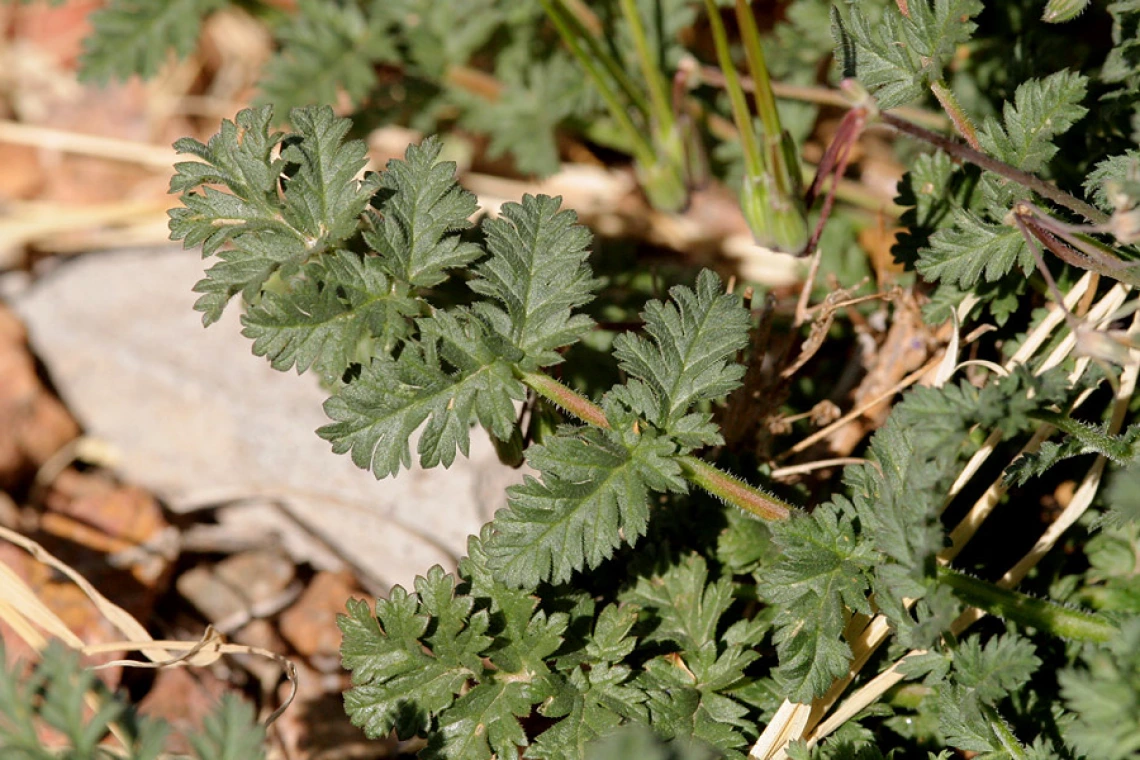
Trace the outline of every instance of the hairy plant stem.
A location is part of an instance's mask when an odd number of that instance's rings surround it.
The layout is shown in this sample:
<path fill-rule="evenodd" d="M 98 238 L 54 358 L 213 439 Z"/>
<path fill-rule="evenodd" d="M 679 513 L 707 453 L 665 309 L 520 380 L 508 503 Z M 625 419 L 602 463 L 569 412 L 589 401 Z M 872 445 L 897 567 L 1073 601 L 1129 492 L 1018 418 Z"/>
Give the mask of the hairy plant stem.
<path fill-rule="evenodd" d="M 610 429 L 611 425 L 600 407 L 550 376 L 540 372 L 518 371 L 516 376 L 526 385 L 540 395 L 584 422 L 603 429 Z"/>
<path fill-rule="evenodd" d="M 1048 183 L 1035 175 L 1016 168 L 952 139 L 931 131 L 888 112 L 881 112 L 879 117 L 884 123 L 905 134 L 928 143 L 953 157 L 973 164 L 1013 181 L 1066 208 L 1084 217 L 1094 224 L 1105 224 L 1109 217 L 1087 203 Z"/>
<path fill-rule="evenodd" d="M 1113 638 L 1118 632 L 1117 627 L 1102 616 L 1061 605 L 1048 600 L 1034 597 L 996 585 L 940 565 L 937 572 L 937 580 L 950 588 L 960 599 L 994 616 L 1012 620 L 1019 625 L 1034 628 L 1065 639 L 1103 643 Z"/>
<path fill-rule="evenodd" d="M 796 508 L 693 456 L 678 457 L 685 478 L 726 502 L 765 520 L 787 520 Z M 600 407 L 548 375 L 540 372 L 517 371 L 516 375 L 526 385 L 537 393 L 579 419 L 587 423 L 603 429 L 610 429 L 611 425 Z"/>
<path fill-rule="evenodd" d="M 952 91 L 946 83 L 941 79 L 929 85 L 931 90 L 958 132 L 974 150 L 980 150 L 980 143 L 974 126 L 968 115 L 958 102 Z"/>
<path fill-rule="evenodd" d="M 686 479 L 725 501 L 766 520 L 787 520 L 796 508 L 760 490 L 700 459 L 692 456 L 684 456 L 679 459 Z"/>
<path fill-rule="evenodd" d="M 1009 725 L 995 708 L 991 705 L 982 705 L 981 710 L 1004 749 L 1012 760 L 1028 760 L 1029 756 Z"/>

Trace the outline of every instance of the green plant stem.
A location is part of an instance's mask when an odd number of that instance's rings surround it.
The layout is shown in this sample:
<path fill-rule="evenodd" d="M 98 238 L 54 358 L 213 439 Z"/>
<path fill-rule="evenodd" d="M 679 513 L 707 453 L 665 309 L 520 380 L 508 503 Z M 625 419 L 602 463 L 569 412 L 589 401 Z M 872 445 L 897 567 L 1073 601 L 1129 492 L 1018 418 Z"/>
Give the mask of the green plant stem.
<path fill-rule="evenodd" d="M 765 520 L 775 521 L 788 519 L 796 508 L 760 490 L 700 459 L 692 456 L 684 456 L 679 459 L 686 479 L 725 501 L 749 512 Z"/>
<path fill-rule="evenodd" d="M 753 84 L 753 94 L 757 111 L 765 130 L 770 139 L 778 139 L 783 131 L 775 100 L 758 30 L 749 0 L 736 0 L 736 12 Z"/>
<path fill-rule="evenodd" d="M 517 376 L 523 383 L 540 395 L 584 422 L 603 429 L 610 429 L 611 425 L 600 407 L 550 376 L 540 372 L 519 371 Z"/>
<path fill-rule="evenodd" d="M 879 117 L 884 123 L 905 134 L 928 143 L 953 157 L 973 164 L 1011 180 L 1084 217 L 1094 224 L 1104 224 L 1109 220 L 1106 215 L 1087 203 L 1046 182 L 1037 176 L 1009 165 L 961 143 L 926 129 L 888 112 L 882 112 Z"/>
<path fill-rule="evenodd" d="M 693 456 L 686 456 L 678 458 L 686 479 L 725 501 L 764 520 L 786 520 L 795 511 L 794 507 Z M 611 425 L 600 407 L 548 375 L 540 372 L 518 371 L 517 377 L 535 392 L 586 423 L 609 430 Z"/>
<path fill-rule="evenodd" d="M 1028 760 L 1029 756 L 1025 749 L 1015 735 L 1009 725 L 995 708 L 991 705 L 982 705 L 981 710 L 1001 744 L 1012 760 Z"/>
<path fill-rule="evenodd" d="M 621 8 L 633 37 L 638 61 L 649 90 L 651 112 L 656 128 L 666 134 L 674 128 L 673 108 L 671 104 L 667 86 L 649 48 L 648 39 L 637 8 L 635 0 L 621 0 Z"/>
<path fill-rule="evenodd" d="M 595 56 L 596 41 L 572 14 L 565 12 L 558 0 L 540 0 L 563 40 L 594 82 L 612 115 L 628 138 L 635 160 L 647 166 L 655 162 L 655 151 L 643 131 L 634 124 L 627 111 L 627 105 L 623 103 L 611 85 L 610 81 L 598 66 L 598 61 L 607 62 L 609 57 L 603 54 Z M 648 108 L 643 98 L 638 102 L 639 94 L 632 98 L 633 105 L 641 110 Z M 583 39 L 592 48 L 588 51 L 582 48 Z M 621 77 L 615 76 L 615 81 L 622 83 Z"/>
<path fill-rule="evenodd" d="M 939 567 L 937 573 L 938 581 L 945 584 L 963 601 L 995 616 L 1011 620 L 1020 625 L 1037 629 L 1065 639 L 1102 643 L 1112 639 L 1118 632 L 1117 627 L 1102 616 L 1068 607 L 1049 601 L 1004 588 L 946 567 Z"/>
<path fill-rule="evenodd" d="M 588 49 L 589 63 L 599 63 L 618 86 L 631 105 L 637 109 L 647 119 L 651 112 L 650 105 L 644 96 L 641 89 L 626 73 L 621 65 L 600 42 L 598 36 L 581 17 L 580 13 L 589 13 L 588 9 L 577 10 L 572 6 L 581 4 L 568 0 L 542 0 L 548 15 L 559 27 L 559 31 L 565 40 L 573 40 L 584 43 Z M 580 50 L 574 52 L 583 63 L 587 62 Z"/>
<path fill-rule="evenodd" d="M 724 87 L 729 96 L 735 122 L 740 135 L 747 175 L 751 177 L 763 176 L 765 168 L 764 159 L 753 128 L 748 104 L 731 56 L 731 52 L 726 32 L 714 0 L 705 0 L 706 7 L 721 69 L 724 77 Z"/>
<path fill-rule="evenodd" d="M 980 150 L 980 145 L 975 128 L 968 115 L 958 102 L 952 91 L 946 83 L 940 79 L 930 85 L 931 90 L 958 132 L 974 150 Z"/>

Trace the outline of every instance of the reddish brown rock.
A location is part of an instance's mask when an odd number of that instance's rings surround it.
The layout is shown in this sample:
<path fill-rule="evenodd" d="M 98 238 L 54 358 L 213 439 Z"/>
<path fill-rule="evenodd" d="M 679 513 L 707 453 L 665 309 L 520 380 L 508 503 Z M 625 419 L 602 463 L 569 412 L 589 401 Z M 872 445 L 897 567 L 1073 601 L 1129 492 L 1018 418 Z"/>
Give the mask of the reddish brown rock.
<path fill-rule="evenodd" d="M 79 434 L 79 427 L 56 396 L 46 388 L 38 373 L 35 361 L 29 351 L 26 333 L 20 320 L 4 307 L 0 307 L 0 488 L 11 490 L 22 485 L 56 452 Z"/>
<path fill-rule="evenodd" d="M 299 653 L 313 661 L 313 665 L 324 671 L 330 662 L 335 666 L 339 661 L 340 633 L 336 623 L 337 615 L 345 613 L 347 599 L 353 596 L 364 596 L 347 573 L 320 572 L 312 580 L 295 604 L 280 617 L 281 635 L 288 640 Z"/>

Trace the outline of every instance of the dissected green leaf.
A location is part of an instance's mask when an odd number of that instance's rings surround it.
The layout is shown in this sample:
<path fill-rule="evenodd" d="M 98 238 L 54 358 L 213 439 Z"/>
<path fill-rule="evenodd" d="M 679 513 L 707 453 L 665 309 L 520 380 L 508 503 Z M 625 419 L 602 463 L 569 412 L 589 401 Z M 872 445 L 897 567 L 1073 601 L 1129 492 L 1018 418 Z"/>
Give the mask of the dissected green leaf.
<path fill-rule="evenodd" d="M 167 0 L 163 2 L 148 0 L 112 0 L 91 15 L 92 33 L 84 40 L 84 51 L 80 63 L 81 76 L 84 80 L 104 84 L 112 79 L 124 80 L 135 74 L 147 79 L 157 73 L 172 51 L 180 58 L 185 58 L 196 48 L 202 19 L 225 4 L 225 0 Z"/>
<path fill-rule="evenodd" d="M 439 731 L 431 736 L 424 754 L 426 758 L 452 758 L 459 760 L 470 758 L 511 757 L 528 744 L 528 737 L 518 719 L 530 715 L 535 706 L 553 696 L 554 687 L 546 661 L 561 645 L 568 620 L 564 613 L 549 615 L 541 611 L 532 613 L 535 605 L 531 600 L 527 605 L 507 611 L 507 627 L 489 650 L 490 661 L 503 676 L 491 682 L 485 681 L 458 699 L 439 721 Z"/>
<path fill-rule="evenodd" d="M 807 702 L 825 691 L 835 679 L 846 673 L 851 655 L 849 648 L 840 636 L 844 623 L 844 605 L 858 611 L 869 612 L 870 608 L 865 596 L 868 586 L 864 574 L 875 564 L 876 556 L 871 547 L 858 542 L 851 520 L 842 515 L 843 501 L 818 507 L 809 515 L 799 515 L 773 526 L 773 541 L 781 550 L 781 560 L 766 570 L 759 590 L 766 600 L 777 607 L 774 641 L 778 648 L 780 666 L 774 675 L 792 701 Z"/>
<path fill-rule="evenodd" d="M 848 1 L 837 6 L 847 40 L 837 40 L 841 46 L 849 42 L 854 52 L 854 76 L 875 95 L 880 107 L 893 108 L 921 97 L 930 84 L 939 80 L 958 45 L 969 40 L 976 26 L 972 20 L 984 7 L 980 0 L 921 0 L 908 4 L 906 16 L 899 8 L 889 4 L 877 21 L 868 17 L 856 2 Z"/>
<path fill-rule="evenodd" d="M 4 756 L 25 760 L 55 760 L 61 757 L 89 760 L 120 758 L 127 760 L 156 760 L 167 755 L 170 726 L 163 720 L 136 715 L 120 694 L 108 692 L 92 670 L 80 668 L 78 653 L 53 640 L 41 654 L 35 669 L 26 671 L 18 661 L 12 668 L 6 663 L 3 643 L 0 639 L 0 744 Z M 265 730 L 255 722 L 252 707 L 233 693 L 225 693 L 216 709 L 203 717 L 201 732 L 187 732 L 185 738 L 195 760 L 260 760 L 265 757 Z M 107 743 L 113 723 L 122 749 L 113 752 Z M 64 742 L 45 743 L 43 728 L 48 727 Z M 90 698 L 94 694 L 99 699 L 93 711 Z"/>
<path fill-rule="evenodd" d="M 170 210 L 171 239 L 184 241 L 186 247 L 202 244 L 205 257 L 214 254 L 223 243 L 246 233 L 273 231 L 284 239 L 294 238 L 293 246 L 301 247 L 301 242 L 280 216 L 281 204 L 277 188 L 284 161 L 275 154 L 284 134 L 269 129 L 274 112 L 268 107 L 241 110 L 233 120 L 223 120 L 219 131 L 205 144 L 191 138 L 184 138 L 174 143 L 175 151 L 196 156 L 200 161 L 175 163 L 176 173 L 170 181 L 170 193 L 182 193 L 182 201 L 186 208 Z M 207 185 L 225 185 L 229 192 L 225 194 Z"/>
<path fill-rule="evenodd" d="M 252 706 L 230 692 L 223 696 L 219 711 L 207 716 L 203 723 L 202 733 L 186 737 L 200 760 L 253 760 L 264 757 L 265 730 L 256 720 Z"/>
<path fill-rule="evenodd" d="M 309 104 L 335 104 L 342 90 L 354 104 L 362 103 L 377 85 L 376 64 L 399 61 L 399 53 L 389 27 L 399 18 L 395 11 L 397 5 L 386 0 L 372 0 L 366 3 L 320 0 L 300 0 L 289 22 L 277 31 L 282 49 L 268 62 L 261 84 L 264 100 L 283 110 Z"/>
<path fill-rule="evenodd" d="M 710 414 L 689 412 L 698 402 L 722 398 L 738 386 L 745 369 L 734 361 L 735 356 L 748 342 L 749 316 L 737 297 L 725 293 L 717 274 L 705 269 L 698 278 L 695 289 L 680 286 L 670 289 L 671 303 L 650 302 L 642 315 L 650 340 L 626 332 L 614 340 L 614 354 L 621 368 L 635 379 L 610 391 L 613 398 L 676 440 L 687 449 L 720 442 L 719 433 L 709 424 Z"/>
<path fill-rule="evenodd" d="M 614 434 L 593 428 L 582 428 L 548 438 L 543 445 L 529 448 L 526 462 L 544 474 L 541 481 L 528 477 L 524 484 L 509 489 L 509 506 L 495 515 L 493 540 L 486 547 L 491 567 L 499 579 L 511 585 L 534 588 L 540 581 L 562 582 L 569 579 L 573 571 L 598 565 L 623 543 L 633 543 L 647 531 L 650 491 L 684 490 L 679 465 L 668 456 L 673 453 L 670 442 L 645 435 L 630 447 Z"/>
<path fill-rule="evenodd" d="M 1063 70 L 1042 79 L 1032 79 L 1020 85 L 1015 92 L 1014 102 L 1004 104 L 1002 124 L 995 117 L 987 117 L 979 131 L 979 141 L 986 152 L 1006 163 L 1028 172 L 1037 172 L 1047 165 L 1058 150 L 1053 141 L 1055 137 L 1067 131 L 1087 113 L 1087 109 L 1080 105 L 1086 94 L 1087 78 L 1070 71 Z"/>
<path fill-rule="evenodd" d="M 1024 271 L 1033 271 L 1034 261 L 1022 235 L 1016 227 L 988 222 L 968 211 L 958 210 L 954 214 L 954 225 L 937 231 L 930 239 L 930 248 L 921 252 L 916 268 L 923 276 L 931 280 L 947 281 L 962 288 L 973 288 L 981 281 L 993 282 L 1008 274 L 1016 264 Z"/>
<path fill-rule="evenodd" d="M 386 599 L 377 600 L 375 616 L 364 601 L 348 600 L 348 615 L 338 620 L 343 637 L 341 652 L 343 665 L 353 673 L 353 687 L 345 693 L 345 707 L 354 724 L 373 737 L 385 736 L 393 729 L 404 739 L 428 730 L 432 716 L 448 706 L 470 681 L 483 673 L 482 654 L 493 641 L 487 633 L 490 621 L 487 611 L 474 612 L 472 598 L 455 594 L 455 579 L 436 566 L 424 577 L 416 578 L 416 593 L 411 595 L 397 585 Z"/>
<path fill-rule="evenodd" d="M 587 83 L 582 74 L 565 55 L 556 55 L 544 61 L 528 60 L 524 66 L 507 66 L 500 76 L 503 89 L 498 98 L 489 102 L 477 95 L 466 95 L 461 99 L 467 106 L 461 122 L 469 128 L 489 135 L 488 156 L 495 158 L 510 154 L 520 171 L 545 177 L 557 172 L 561 166 L 558 143 L 558 131 L 563 122 L 581 110 Z"/>
<path fill-rule="evenodd" d="M 625 594 L 625 599 L 642 606 L 660 618 L 647 640 L 673 640 L 684 649 L 695 651 L 708 642 L 717 640 L 721 619 L 733 601 L 732 584 L 726 576 L 710 582 L 707 564 L 700 555 L 692 555 L 663 574 L 639 578 L 635 587 Z"/>
<path fill-rule="evenodd" d="M 468 219 L 477 209 L 476 197 L 458 185 L 455 179 L 455 163 L 437 161 L 443 145 L 436 139 L 430 138 L 418 146 L 408 146 L 404 160 L 391 160 L 381 176 L 379 195 L 381 199 L 378 216 L 374 215 L 372 227 L 364 236 L 369 245 L 383 257 L 392 276 L 413 286 L 430 287 L 445 280 L 445 270 L 467 264 L 481 254 L 479 247 L 463 240 L 460 233 L 472 226 Z"/>
<path fill-rule="evenodd" d="M 514 401 L 523 400 L 523 387 L 513 376 L 510 365 L 488 348 L 483 326 L 467 312 L 460 309 L 453 313 L 439 311 L 432 317 L 418 320 L 422 341 L 406 346 L 397 359 L 380 354 L 353 380 L 324 403 L 325 412 L 334 422 L 319 429 L 317 434 L 331 442 L 334 453 L 349 453 L 357 466 L 372 471 L 377 478 L 387 477 L 411 465 L 410 440 L 414 432 L 426 421 L 417 447 L 422 467 L 451 466 L 458 448 L 466 457 L 470 447 L 470 426 L 477 421 L 501 441 L 511 437 L 515 424 Z"/>
<path fill-rule="evenodd" d="M 388 278 L 381 259 L 371 256 L 362 257 L 345 251 L 337 251 L 303 267 L 299 276 L 291 280 L 292 289 L 285 292 L 268 291 L 257 304 L 242 316 L 243 335 L 253 340 L 253 354 L 267 357 L 275 369 L 286 371 L 295 366 L 299 374 L 314 366 L 328 381 L 338 380 L 352 363 L 365 363 L 374 353 L 389 354 L 411 333 L 411 318 L 420 310 L 406 287 Z"/>
<path fill-rule="evenodd" d="M 567 755 L 567 757 L 583 757 L 587 760 L 625 760 L 629 758 L 638 758 L 642 760 L 714 760 L 722 755 L 706 743 L 681 739 L 669 742 L 663 741 L 649 729 L 641 725 L 631 725 L 594 742 L 580 755 Z"/>
<path fill-rule="evenodd" d="M 1035 654 L 1035 648 L 1029 640 L 1013 634 L 991 637 L 983 647 L 980 636 L 975 635 L 969 636 L 953 651 L 953 667 L 955 679 L 961 686 L 974 692 L 983 703 L 994 704 L 1025 684 L 1041 665 L 1041 661 Z"/>
<path fill-rule="evenodd" d="M 1135 719 L 1140 713 L 1140 617 L 1132 616 L 1122 625 L 1119 635 L 1103 648 L 1086 645 L 1081 654 L 1081 665 L 1058 673 L 1062 696 L 1069 710 L 1076 714 L 1076 721 L 1066 728 L 1065 741 L 1087 756 L 1112 760 L 1134 758 L 1140 749 L 1140 724 Z"/>
<path fill-rule="evenodd" d="M 206 295 L 195 304 L 207 325 L 217 320 L 228 301 L 240 291 L 247 303 L 254 303 L 265 281 L 283 265 L 290 272 L 302 263 L 332 249 L 357 233 L 359 218 L 376 188 L 375 180 L 358 180 L 355 176 L 365 163 L 365 148 L 361 141 L 342 142 L 351 122 L 335 117 L 330 107 L 295 109 L 289 116 L 295 129 L 278 156 L 275 151 L 285 136 L 269 130 L 272 108 L 244 109 L 205 144 L 187 137 L 175 144 L 177 151 L 197 156 L 202 161 L 176 163 L 177 174 L 171 179 L 171 192 L 181 192 L 184 207 L 170 210 L 171 238 L 189 246 L 202 244 L 204 256 L 217 255 L 222 259 L 194 289 Z M 209 185 L 224 185 L 230 192 L 222 192 Z M 283 172 L 289 175 L 288 183 L 281 182 Z M 229 242 L 233 249 L 220 249 Z"/>
<path fill-rule="evenodd" d="M 591 236 L 587 229 L 577 224 L 576 213 L 559 210 L 561 198 L 525 195 L 521 204 L 505 204 L 498 219 L 488 220 L 484 225 L 490 256 L 476 267 L 477 278 L 469 283 L 470 289 L 499 303 L 480 302 L 475 309 L 491 328 L 521 352 L 520 366 L 529 370 L 562 362 L 556 350 L 577 341 L 593 324 L 591 318 L 571 311 L 591 301 L 597 284 L 586 261 Z"/>

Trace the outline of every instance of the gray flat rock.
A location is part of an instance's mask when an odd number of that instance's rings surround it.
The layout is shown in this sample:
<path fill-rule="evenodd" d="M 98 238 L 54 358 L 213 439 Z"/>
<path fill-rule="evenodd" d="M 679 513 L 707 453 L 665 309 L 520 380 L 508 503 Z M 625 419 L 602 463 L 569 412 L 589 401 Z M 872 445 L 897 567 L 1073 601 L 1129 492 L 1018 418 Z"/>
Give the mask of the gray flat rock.
<path fill-rule="evenodd" d="M 504 487 L 522 476 L 500 464 L 484 432 L 474 429 L 470 459 L 459 459 L 449 470 L 416 468 L 382 482 L 336 454 L 313 431 L 327 421 L 320 406 L 325 397 L 314 376 L 276 372 L 250 351 L 250 342 L 242 336 L 236 303 L 218 324 L 203 330 L 191 290 L 205 267 L 197 252 L 167 249 L 91 254 L 62 264 L 27 287 L 11 277 L 4 286 L 15 309 L 27 323 L 32 342 L 63 397 L 88 434 L 111 443 L 119 454 L 118 468 L 128 480 L 148 487 L 180 511 L 232 499 L 273 501 L 320 540 L 310 545 L 310 559 L 325 567 L 336 563 L 329 555 L 338 555 L 382 585 L 407 584 L 436 562 L 450 568 L 465 551 L 466 539 L 504 503 Z M 285 519 L 264 529 L 288 532 Z"/>

